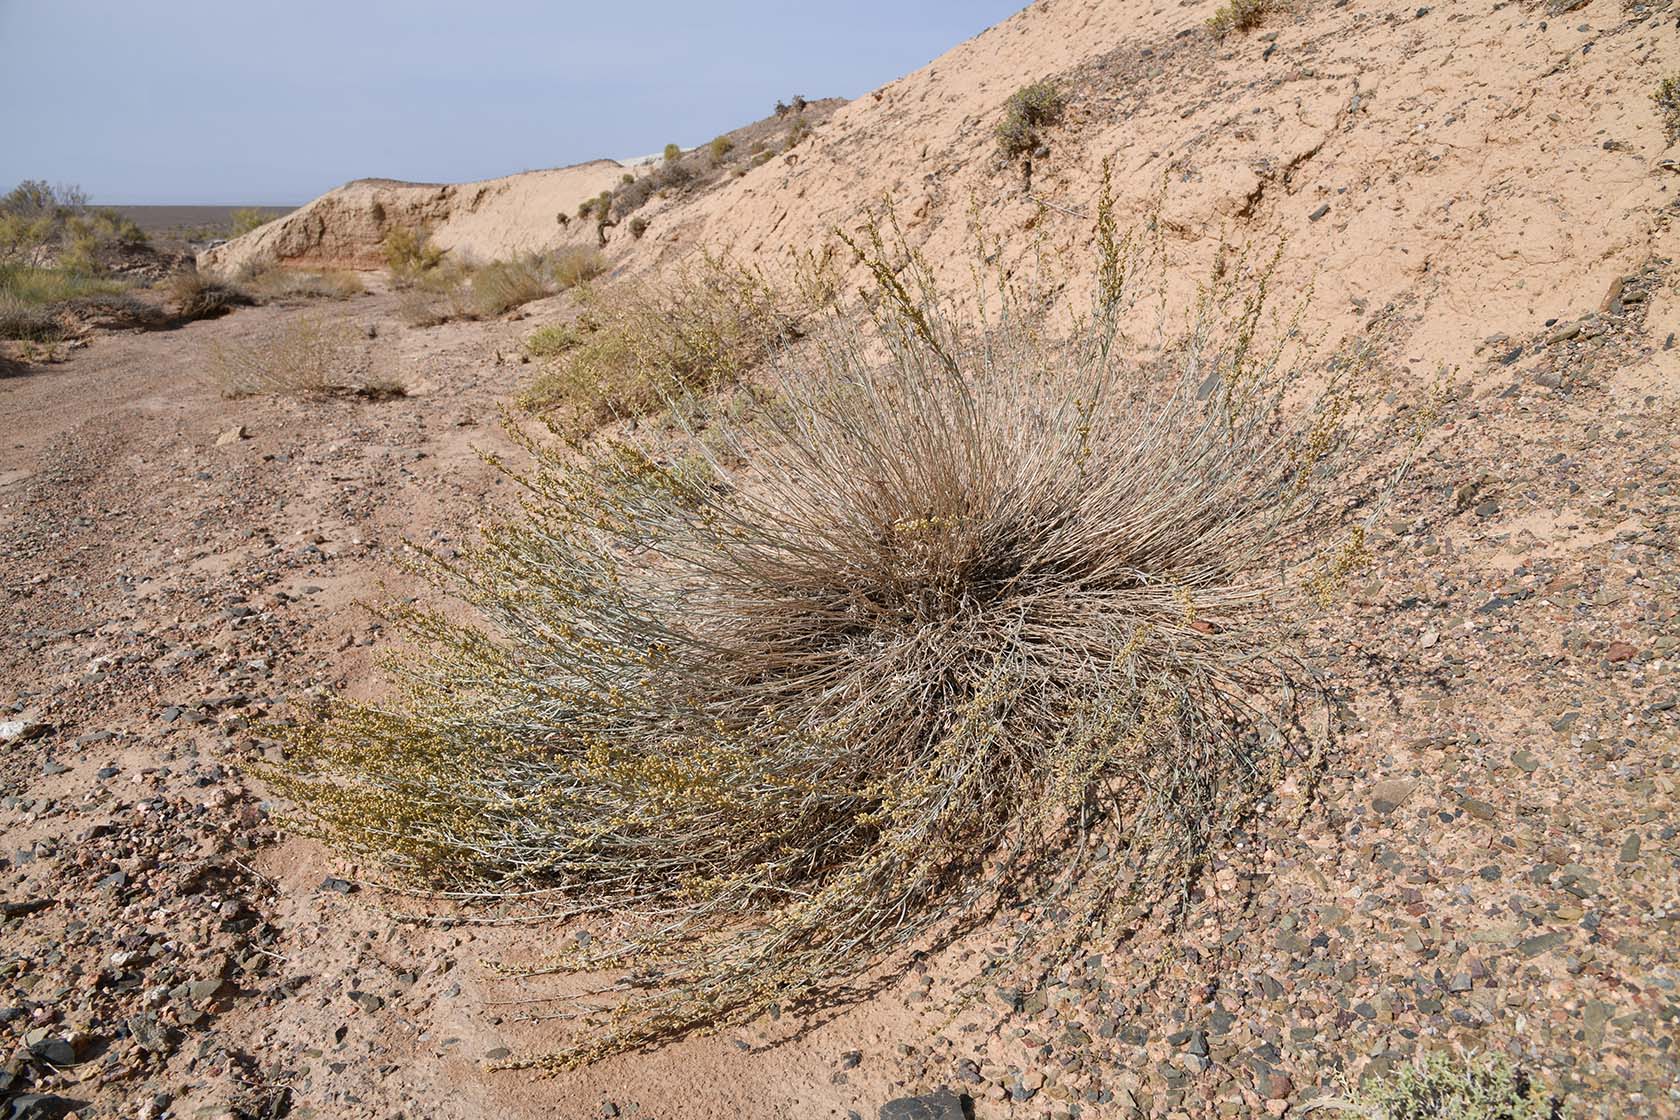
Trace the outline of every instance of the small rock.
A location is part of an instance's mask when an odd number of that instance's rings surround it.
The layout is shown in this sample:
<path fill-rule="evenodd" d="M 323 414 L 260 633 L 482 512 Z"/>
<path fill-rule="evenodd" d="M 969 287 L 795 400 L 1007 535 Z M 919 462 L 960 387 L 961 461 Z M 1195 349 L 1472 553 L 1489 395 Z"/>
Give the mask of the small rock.
<path fill-rule="evenodd" d="M 26 742 L 40 737 L 48 733 L 51 729 L 50 725 L 26 718 L 13 720 L 0 721 L 0 742 Z"/>
<path fill-rule="evenodd" d="M 1638 652 L 1635 646 L 1623 641 L 1612 641 L 1606 651 L 1606 659 L 1612 663 L 1621 663 L 1632 659 Z"/>
<path fill-rule="evenodd" d="M 1372 803 L 1377 812 L 1384 815 L 1390 814 L 1405 804 L 1415 791 L 1418 785 L 1417 781 L 1409 779 L 1391 779 L 1378 782 L 1372 787 L 1371 794 Z"/>
<path fill-rule="evenodd" d="M 217 435 L 215 445 L 219 447 L 231 445 L 247 438 L 248 434 L 244 425 L 237 425 Z"/>
<path fill-rule="evenodd" d="M 1328 203 L 1322 203 L 1308 214 L 1309 222 L 1315 222 L 1326 216 L 1330 208 Z"/>
<path fill-rule="evenodd" d="M 66 1066 L 74 1064 L 77 1058 L 75 1049 L 69 1041 L 63 1038 L 49 1037 L 36 1042 L 29 1046 L 30 1053 L 38 1059 L 54 1066 Z"/>
<path fill-rule="evenodd" d="M 75 1102 L 50 1094 L 23 1094 L 11 1098 L 9 1102 L 10 1107 L 9 1120 L 58 1120 L 68 1114 L 75 1106 Z"/>
<path fill-rule="evenodd" d="M 878 1120 L 965 1120 L 964 1098 L 948 1089 L 941 1089 L 936 1092 L 915 1097 L 898 1098 L 885 1104 L 879 1109 Z"/>

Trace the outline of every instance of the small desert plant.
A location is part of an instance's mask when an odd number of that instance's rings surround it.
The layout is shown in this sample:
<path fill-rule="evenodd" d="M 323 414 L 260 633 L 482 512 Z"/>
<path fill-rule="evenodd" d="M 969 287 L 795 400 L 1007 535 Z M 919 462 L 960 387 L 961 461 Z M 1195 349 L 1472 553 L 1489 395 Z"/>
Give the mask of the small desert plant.
<path fill-rule="evenodd" d="M 443 263 L 445 251 L 431 243 L 429 232 L 405 227 L 395 227 L 388 231 L 382 243 L 382 253 L 393 283 L 400 287 L 414 283 L 422 276 L 437 269 Z"/>
<path fill-rule="evenodd" d="M 1206 25 L 1211 33 L 1218 38 L 1223 38 L 1236 31 L 1249 31 L 1261 25 L 1266 17 L 1278 9 L 1281 0 L 1226 0 L 1207 21 Z"/>
<path fill-rule="evenodd" d="M 560 350 L 548 369 L 521 398 L 523 406 L 540 411 L 562 409 L 573 426 L 587 430 L 617 417 L 643 414 L 662 407 L 669 396 L 712 389 L 735 382 L 793 330 L 793 318 L 783 301 L 758 274 L 714 257 L 658 283 L 627 279 L 608 286 L 577 289 L 583 312 L 572 332 L 576 344 Z"/>
<path fill-rule="evenodd" d="M 168 305 L 178 320 L 191 321 L 217 317 L 226 313 L 236 306 L 244 306 L 254 303 L 253 297 L 241 287 L 192 269 L 186 269 L 171 275 L 163 284 Z"/>
<path fill-rule="evenodd" d="M 1653 101 L 1660 113 L 1666 142 L 1671 144 L 1680 139 L 1680 74 L 1663 78 L 1653 94 Z"/>
<path fill-rule="evenodd" d="M 1014 158 L 1033 152 L 1042 142 L 1041 130 L 1060 121 L 1066 106 L 1066 96 L 1051 82 L 1039 81 L 1017 89 L 1005 102 L 1003 116 L 995 130 L 1000 152 L 1007 158 Z"/>
<path fill-rule="evenodd" d="M 1439 1051 L 1415 1063 L 1401 1067 L 1391 1078 L 1373 1083 L 1351 1101 L 1322 1101 L 1319 1108 L 1356 1113 L 1372 1120 L 1567 1120 L 1566 1106 L 1500 1055 L 1459 1060 Z"/>
<path fill-rule="evenodd" d="M 637 216 L 630 221 L 628 227 L 629 231 L 635 239 L 640 240 L 644 235 L 649 227 L 649 222 L 643 217 Z"/>
<path fill-rule="evenodd" d="M 538 1062 L 555 1068 L 825 997 L 880 956 L 962 928 L 995 897 L 1022 898 L 1045 871 L 1095 875 L 1087 934 L 1135 903 L 1179 896 L 1208 847 L 1252 806 L 1292 749 L 1287 611 L 1299 594 L 1290 557 L 1323 526 L 1319 482 L 1333 473 L 1316 446 L 1317 418 L 1282 411 L 1296 370 L 1255 337 L 1269 273 L 1237 266 L 1199 306 L 1199 324 L 1161 366 L 1133 360 L 1119 332 L 1129 266 L 1103 232 L 1098 304 L 1055 342 L 1028 298 L 963 314 L 917 258 L 884 242 L 878 229 L 852 246 L 873 282 L 868 319 L 841 311 L 811 338 L 816 353 L 775 364 L 770 402 L 734 421 L 667 393 L 682 425 L 714 422 L 697 452 L 681 457 L 639 435 L 573 451 L 536 446 L 521 511 L 467 556 L 425 566 L 440 587 L 477 611 L 399 605 L 395 616 L 417 643 L 389 702 L 333 704 L 325 719 L 288 733 L 286 766 L 269 772 L 318 833 L 418 884 L 488 898 L 543 892 L 628 923 L 624 939 L 577 944 L 541 970 L 630 969 L 567 1052 Z M 580 368 L 605 375 L 669 346 L 660 292 L 619 285 L 620 302 L 594 305 L 572 357 L 617 340 Z"/>
<path fill-rule="evenodd" d="M 572 327 L 564 324 L 550 324 L 535 331 L 525 340 L 524 349 L 530 356 L 538 358 L 552 358 L 560 355 L 577 345 L 579 340 L 577 333 Z"/>
<path fill-rule="evenodd" d="M 682 148 L 678 145 L 674 143 L 668 143 L 663 150 L 663 160 L 667 163 L 675 162 L 682 156 L 683 152 Z"/>
<path fill-rule="evenodd" d="M 720 135 L 708 143 L 708 156 L 713 166 L 717 166 L 722 164 L 734 148 L 734 143 L 726 136 Z"/>
<path fill-rule="evenodd" d="M 241 208 L 233 211 L 230 217 L 230 228 L 232 237 L 238 237 L 257 229 L 281 216 L 278 212 L 257 208 Z"/>
<path fill-rule="evenodd" d="M 569 289 L 592 279 L 606 271 L 607 263 L 603 254 L 597 248 L 573 246 L 561 249 L 555 253 L 553 264 L 553 275 L 560 289 Z"/>
<path fill-rule="evenodd" d="M 369 378 L 364 374 L 365 348 L 358 345 L 358 335 L 347 322 L 305 317 L 287 324 L 276 336 L 220 343 L 213 348 L 210 365 L 211 379 L 223 396 L 231 399 L 266 394 L 317 396 L 339 393 L 379 397 L 401 395 L 400 387 L 385 378 Z"/>

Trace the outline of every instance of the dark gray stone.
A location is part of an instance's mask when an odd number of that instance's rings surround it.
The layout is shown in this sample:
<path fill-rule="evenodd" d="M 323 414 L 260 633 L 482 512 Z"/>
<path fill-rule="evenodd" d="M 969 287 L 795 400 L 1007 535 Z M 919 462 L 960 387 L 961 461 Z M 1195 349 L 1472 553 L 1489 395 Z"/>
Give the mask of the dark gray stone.
<path fill-rule="evenodd" d="M 916 1097 L 899 1098 L 880 1107 L 877 1120 L 966 1120 L 970 1115 L 971 1104 L 966 1097 L 962 1097 L 948 1089 L 941 1089 L 936 1092 Z"/>

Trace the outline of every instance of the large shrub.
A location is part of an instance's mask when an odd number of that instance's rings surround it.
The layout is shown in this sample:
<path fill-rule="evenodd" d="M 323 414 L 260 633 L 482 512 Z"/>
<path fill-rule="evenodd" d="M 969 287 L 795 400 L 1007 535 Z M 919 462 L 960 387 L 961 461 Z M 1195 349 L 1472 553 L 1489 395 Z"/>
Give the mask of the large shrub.
<path fill-rule="evenodd" d="M 869 319 L 841 313 L 737 420 L 670 395 L 689 428 L 710 427 L 688 452 L 620 438 L 583 453 L 536 446 L 521 513 L 489 530 L 476 552 L 427 567 L 437 585 L 475 610 L 398 608 L 415 645 L 387 702 L 335 704 L 324 720 L 294 732 L 278 782 L 320 834 L 418 884 L 498 898 L 538 891 L 619 915 L 631 932 L 563 954 L 553 968 L 629 967 L 621 999 L 543 1065 L 560 1066 L 827 995 L 883 953 L 962 927 L 995 899 L 1030 890 L 1047 869 L 1077 876 L 1100 836 L 1109 849 L 1090 886 L 1091 930 L 1120 907 L 1174 887 L 1274 774 L 1289 727 L 1272 705 L 1289 678 L 1279 613 L 1292 599 L 1290 535 L 1314 525 L 1321 428 L 1282 413 L 1283 361 L 1254 340 L 1265 280 L 1237 267 L 1190 337 L 1163 362 L 1139 363 L 1119 333 L 1127 269 L 1109 228 L 1103 232 L 1098 305 L 1058 342 L 1025 304 L 1011 299 L 981 322 L 958 313 L 918 263 L 876 237 L 854 246 L 875 282 Z"/>

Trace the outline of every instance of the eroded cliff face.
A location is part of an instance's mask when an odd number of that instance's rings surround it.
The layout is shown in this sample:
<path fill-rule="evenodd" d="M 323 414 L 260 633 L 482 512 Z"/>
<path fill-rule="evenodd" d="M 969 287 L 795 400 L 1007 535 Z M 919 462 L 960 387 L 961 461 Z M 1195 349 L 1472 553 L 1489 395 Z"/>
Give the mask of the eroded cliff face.
<path fill-rule="evenodd" d="M 624 169 L 614 161 L 602 160 L 566 168 L 531 172 L 466 184 L 416 184 L 378 179 L 357 180 L 324 195 L 292 213 L 200 255 L 199 267 L 225 275 L 263 263 L 372 270 L 383 266 L 380 243 L 395 227 L 429 231 L 434 244 L 468 258 L 488 260 L 594 238 L 593 230 L 572 218 L 579 203 L 616 183 Z"/>

